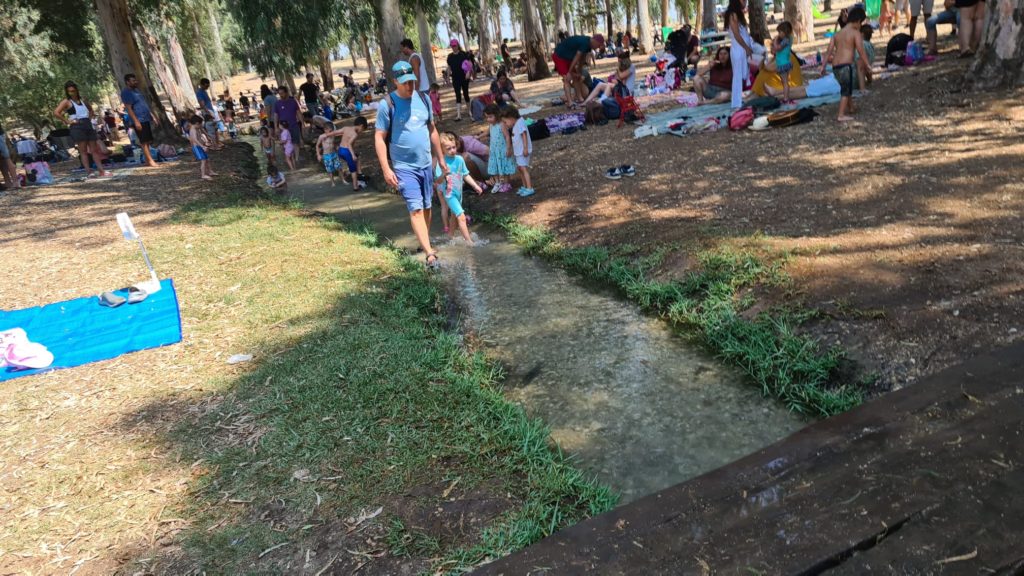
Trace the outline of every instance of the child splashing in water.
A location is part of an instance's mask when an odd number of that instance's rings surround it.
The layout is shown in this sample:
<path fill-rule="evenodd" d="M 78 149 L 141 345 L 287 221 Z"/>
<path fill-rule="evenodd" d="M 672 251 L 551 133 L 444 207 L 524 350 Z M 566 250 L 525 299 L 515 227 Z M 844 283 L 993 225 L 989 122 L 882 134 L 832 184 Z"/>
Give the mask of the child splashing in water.
<path fill-rule="evenodd" d="M 493 176 L 492 186 L 492 193 L 511 191 L 512 187 L 508 181 L 510 177 L 516 173 L 516 167 L 513 153 L 511 136 L 509 131 L 499 119 L 500 107 L 496 104 L 490 104 L 484 110 L 484 118 L 489 126 L 489 146 L 488 165 L 487 172 Z"/>
<path fill-rule="evenodd" d="M 440 165 L 435 165 L 435 181 L 439 193 L 443 198 L 452 216 L 456 220 L 463 238 L 469 246 L 475 245 L 469 232 L 467 219 L 462 206 L 462 193 L 464 182 L 469 184 L 478 194 L 483 192 L 481 186 L 469 175 L 469 171 L 464 159 L 457 152 L 457 138 L 453 133 L 445 132 L 440 135 L 440 144 L 445 155 L 443 160 L 449 169 L 449 174 L 447 178 L 443 176 Z"/>
<path fill-rule="evenodd" d="M 789 74 L 792 69 L 791 54 L 793 27 L 789 22 L 785 21 L 778 25 L 777 29 L 778 35 L 774 38 L 772 42 L 775 59 L 776 70 L 781 78 L 783 89 L 783 104 L 792 104 L 793 102 L 790 97 Z"/>

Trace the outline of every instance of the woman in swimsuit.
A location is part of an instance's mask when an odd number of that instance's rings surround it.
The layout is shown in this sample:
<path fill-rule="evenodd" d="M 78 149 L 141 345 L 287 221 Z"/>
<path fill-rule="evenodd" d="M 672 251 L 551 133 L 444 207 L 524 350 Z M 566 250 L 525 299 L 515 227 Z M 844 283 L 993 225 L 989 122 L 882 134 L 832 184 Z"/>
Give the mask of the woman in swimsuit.
<path fill-rule="evenodd" d="M 81 162 L 89 178 L 98 175 L 91 170 L 90 153 L 101 177 L 111 177 L 112 173 L 104 169 L 102 163 L 106 158 L 99 143 L 98 135 L 95 130 L 92 123 L 93 112 L 91 106 L 81 96 L 75 83 L 69 80 L 65 84 L 65 97 L 54 110 L 54 114 L 60 121 L 68 123 L 70 135 L 77 145 Z M 66 112 L 69 118 L 64 118 Z"/>

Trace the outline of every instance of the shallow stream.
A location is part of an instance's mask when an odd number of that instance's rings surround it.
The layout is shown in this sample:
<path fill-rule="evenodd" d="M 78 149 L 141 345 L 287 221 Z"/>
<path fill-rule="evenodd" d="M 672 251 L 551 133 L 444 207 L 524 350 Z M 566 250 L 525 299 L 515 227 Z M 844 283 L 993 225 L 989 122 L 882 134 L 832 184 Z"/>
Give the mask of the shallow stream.
<path fill-rule="evenodd" d="M 632 304 L 585 285 L 544 262 L 524 255 L 494 230 L 477 229 L 487 242 L 477 248 L 439 239 L 443 281 L 458 308 L 464 328 L 475 333 L 489 354 L 505 366 L 507 396 L 547 423 L 560 447 L 575 457 L 579 465 L 621 493 L 623 503 L 702 474 L 766 446 L 807 424 L 772 400 L 764 398 L 739 375 L 672 333 L 664 322 L 644 315 Z M 324 174 L 305 170 L 289 176 L 290 193 L 311 208 L 347 220 L 370 221 L 380 233 L 404 248 L 415 247 L 404 206 L 397 196 L 366 191 L 355 193 L 344 183 L 331 189 Z M 435 235 L 440 227 L 435 215 Z"/>

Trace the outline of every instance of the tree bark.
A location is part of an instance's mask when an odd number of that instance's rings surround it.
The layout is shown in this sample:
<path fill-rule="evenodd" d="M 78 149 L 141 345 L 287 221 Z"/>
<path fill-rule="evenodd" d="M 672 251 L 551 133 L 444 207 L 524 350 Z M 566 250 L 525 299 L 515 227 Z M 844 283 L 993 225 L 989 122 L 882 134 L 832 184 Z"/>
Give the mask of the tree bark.
<path fill-rule="evenodd" d="M 1020 26 L 1024 19 L 1024 0 L 993 0 L 987 4 L 986 23 L 977 54 L 968 70 L 966 77 L 975 90 L 987 90 L 998 87 L 1012 87 L 1024 84 L 1024 27 Z"/>
<path fill-rule="evenodd" d="M 334 90 L 334 76 L 331 64 L 331 52 L 325 48 L 320 51 L 318 64 L 324 90 L 329 91 Z"/>
<path fill-rule="evenodd" d="M 463 48 L 468 48 L 469 37 L 466 22 L 460 5 L 457 1 L 453 0 L 455 5 L 455 11 L 454 16 L 458 22 L 460 37 L 459 39 L 463 46 Z"/>
<path fill-rule="evenodd" d="M 701 22 L 702 31 L 707 30 L 718 31 L 718 20 L 715 7 L 716 7 L 715 0 L 696 0 L 702 3 L 703 12 Z"/>
<path fill-rule="evenodd" d="M 784 18 L 792 24 L 794 31 L 793 44 L 814 40 L 813 13 L 810 0 L 786 0 Z"/>
<path fill-rule="evenodd" d="M 546 56 L 549 46 L 549 42 L 550 38 L 547 23 L 547 19 L 545 19 L 542 10 L 538 4 L 537 9 L 538 21 L 540 25 L 541 36 L 542 40 L 542 50 Z"/>
<path fill-rule="evenodd" d="M 748 19 L 749 29 L 751 36 L 756 43 L 763 45 L 766 39 L 771 37 L 767 24 L 764 8 L 763 0 L 754 0 L 748 4 Z"/>
<path fill-rule="evenodd" d="M 669 0 L 661 0 L 661 27 L 663 28 L 669 26 L 668 11 L 669 13 Z"/>
<path fill-rule="evenodd" d="M 361 34 L 360 38 L 362 49 L 366 58 L 367 66 L 370 77 L 370 82 L 371 86 L 375 85 L 377 78 L 377 74 L 373 60 L 371 51 L 369 47 L 368 39 L 365 34 Z"/>
<path fill-rule="evenodd" d="M 106 45 L 112 71 L 119 86 L 123 81 L 124 74 L 135 73 L 139 83 L 139 90 L 146 99 L 152 113 L 159 121 L 159 125 L 153 127 L 154 135 L 160 140 L 176 140 L 178 137 L 162 103 L 153 87 L 148 71 L 144 66 L 141 53 L 133 35 L 127 0 L 96 0 L 97 14 L 101 33 Z"/>
<path fill-rule="evenodd" d="M 639 30 L 639 44 L 641 52 L 645 54 L 652 52 L 653 48 L 652 44 L 653 40 L 653 34 L 649 11 L 649 4 L 648 0 L 637 0 L 638 4 L 639 16 L 638 26 Z"/>
<path fill-rule="evenodd" d="M 563 28 L 564 14 L 565 16 L 564 4 L 563 0 L 554 0 L 553 6 L 554 12 L 554 21 L 555 23 L 553 32 L 555 37 L 549 38 L 550 41 L 557 42 L 557 35 Z"/>
<path fill-rule="evenodd" d="M 522 0 L 523 21 L 522 25 L 523 33 L 523 43 L 526 54 L 527 73 L 529 81 L 544 79 L 551 76 L 550 68 L 548 67 L 546 50 L 543 49 L 543 41 L 539 24 L 537 20 L 537 11 L 533 0 Z"/>
<path fill-rule="evenodd" d="M 610 42 L 613 38 L 612 11 L 611 0 L 604 0 L 605 4 L 605 12 L 604 10 L 606 29 L 606 39 Z"/>
<path fill-rule="evenodd" d="M 832 8 L 832 0 L 824 0 L 823 5 L 823 12 L 827 12 L 825 13 L 831 12 Z"/>
<path fill-rule="evenodd" d="M 187 107 L 173 73 L 162 53 L 158 40 L 140 23 L 136 23 L 136 30 L 146 49 L 149 63 L 156 71 L 158 78 L 171 105 L 172 109 L 175 113 L 184 113 Z"/>
<path fill-rule="evenodd" d="M 479 46 L 478 55 L 479 63 L 486 74 L 490 74 L 493 70 L 494 58 L 494 52 L 489 34 L 489 16 L 487 0 L 479 0 Z"/>
<path fill-rule="evenodd" d="M 221 37 L 216 11 L 214 7 L 214 2 L 207 2 L 208 12 L 213 34 L 214 54 L 217 64 L 217 71 L 219 72 L 226 91 L 231 92 L 230 73 L 230 63 L 225 54 Z"/>
<path fill-rule="evenodd" d="M 374 7 L 379 27 L 380 48 L 384 69 L 389 70 L 395 62 L 401 58 L 400 43 L 404 36 L 403 21 L 398 0 L 374 0 Z"/>
<path fill-rule="evenodd" d="M 421 60 L 421 65 L 426 66 L 427 75 L 430 82 L 436 81 L 437 77 L 435 66 L 426 11 L 423 7 L 421 1 L 417 0 L 416 5 L 416 24 Z"/>
<path fill-rule="evenodd" d="M 183 51 L 178 39 L 174 22 L 169 17 L 165 17 L 164 23 L 167 39 L 167 46 L 175 76 L 187 109 L 197 110 L 198 106 L 195 88 L 192 82 Z"/>
<path fill-rule="evenodd" d="M 632 33 L 632 9 L 633 7 L 628 0 L 624 2 L 625 20 L 625 31 Z"/>
<path fill-rule="evenodd" d="M 351 66 L 353 70 L 357 69 L 358 67 L 355 51 L 352 46 L 349 48 L 351 60 Z"/>

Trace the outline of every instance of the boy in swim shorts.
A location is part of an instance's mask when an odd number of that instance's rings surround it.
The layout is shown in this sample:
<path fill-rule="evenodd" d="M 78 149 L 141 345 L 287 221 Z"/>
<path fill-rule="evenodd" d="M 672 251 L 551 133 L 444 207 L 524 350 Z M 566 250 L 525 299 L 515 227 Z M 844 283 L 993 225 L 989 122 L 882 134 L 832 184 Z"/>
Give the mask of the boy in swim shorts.
<path fill-rule="evenodd" d="M 339 171 L 341 167 L 338 155 L 335 149 L 335 137 L 332 132 L 327 132 L 319 136 L 316 143 L 316 151 L 318 160 L 323 162 L 325 169 L 330 176 L 332 187 L 336 185 L 335 180 L 335 173 Z"/>
<path fill-rule="evenodd" d="M 354 121 L 352 126 L 344 127 L 328 134 L 331 136 L 340 136 L 341 140 L 338 152 L 338 157 L 346 163 L 351 179 L 353 190 L 358 190 L 366 186 L 364 182 L 360 182 L 358 157 L 354 151 L 353 146 L 354 142 L 359 135 L 366 130 L 368 123 L 365 117 L 359 116 Z"/>
<path fill-rule="evenodd" d="M 834 37 L 830 45 L 822 66 L 822 74 L 825 75 L 827 63 L 832 60 L 833 73 L 841 88 L 840 93 L 841 97 L 837 119 L 841 122 L 848 122 L 853 120 L 854 106 L 852 101 L 853 91 L 857 81 L 857 68 L 861 68 L 863 73 L 870 77 L 870 61 L 865 51 L 863 36 L 860 29 L 866 17 L 865 10 L 858 5 L 849 10 L 847 23 L 843 27 Z M 854 54 L 859 54 L 859 59 L 855 61 Z"/>

